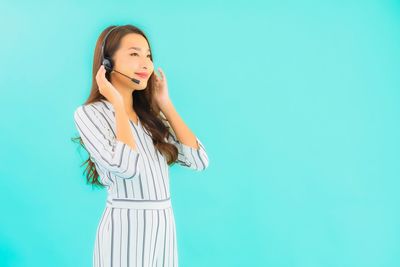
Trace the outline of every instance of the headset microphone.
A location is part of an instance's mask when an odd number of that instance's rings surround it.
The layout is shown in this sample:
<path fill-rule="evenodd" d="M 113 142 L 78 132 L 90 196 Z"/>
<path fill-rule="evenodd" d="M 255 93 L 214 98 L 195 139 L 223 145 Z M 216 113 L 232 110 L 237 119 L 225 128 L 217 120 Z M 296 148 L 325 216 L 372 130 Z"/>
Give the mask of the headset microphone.
<path fill-rule="evenodd" d="M 117 27 L 112 28 L 106 35 L 103 40 L 101 50 L 102 64 L 105 68 L 107 73 L 114 71 L 126 77 L 127 77 L 133 82 L 137 84 L 140 84 L 140 80 L 136 79 L 132 77 L 127 76 L 127 75 L 115 70 L 113 70 L 113 66 L 112 59 L 109 57 L 105 57 L 104 54 L 104 48 L 106 40 L 109 34 L 115 29 L 119 27 L 120 26 L 115 26 Z"/>
<path fill-rule="evenodd" d="M 115 70 L 112 71 L 114 71 L 130 79 L 131 79 L 131 81 L 136 83 L 139 84 L 140 82 L 140 80 L 134 78 L 120 72 Z"/>

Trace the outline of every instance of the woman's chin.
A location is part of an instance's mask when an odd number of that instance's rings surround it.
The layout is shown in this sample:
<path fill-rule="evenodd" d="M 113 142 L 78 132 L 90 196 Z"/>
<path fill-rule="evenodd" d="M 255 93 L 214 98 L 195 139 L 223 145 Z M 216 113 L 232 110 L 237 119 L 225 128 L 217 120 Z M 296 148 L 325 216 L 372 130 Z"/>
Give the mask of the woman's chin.
<path fill-rule="evenodd" d="M 147 88 L 147 82 L 141 82 L 140 84 L 135 86 L 135 90 L 143 90 Z"/>

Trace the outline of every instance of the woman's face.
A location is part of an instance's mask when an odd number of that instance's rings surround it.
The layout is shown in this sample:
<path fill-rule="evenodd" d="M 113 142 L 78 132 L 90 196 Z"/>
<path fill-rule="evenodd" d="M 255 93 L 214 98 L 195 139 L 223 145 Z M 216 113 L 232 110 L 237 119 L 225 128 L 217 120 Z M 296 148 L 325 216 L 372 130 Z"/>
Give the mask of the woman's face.
<path fill-rule="evenodd" d="M 118 73 L 114 72 L 112 74 L 112 80 L 118 84 L 120 84 L 129 88 L 140 89 L 146 89 L 148 80 L 153 72 L 154 66 L 150 56 L 149 46 L 146 40 L 141 34 L 131 33 L 126 35 L 121 39 L 120 46 L 113 56 L 114 69 L 130 77 L 140 80 L 140 85 L 133 82 L 128 78 Z M 139 74 L 144 74 L 143 76 Z"/>

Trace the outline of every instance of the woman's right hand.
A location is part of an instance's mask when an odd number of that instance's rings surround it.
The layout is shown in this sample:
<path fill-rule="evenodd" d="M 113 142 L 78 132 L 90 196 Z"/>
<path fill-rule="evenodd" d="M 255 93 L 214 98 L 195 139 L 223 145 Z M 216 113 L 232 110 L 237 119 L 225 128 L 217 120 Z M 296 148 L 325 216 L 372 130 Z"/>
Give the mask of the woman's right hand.
<path fill-rule="evenodd" d="M 110 102 L 114 105 L 118 105 L 124 102 L 121 95 L 113 85 L 109 82 L 105 76 L 106 72 L 106 71 L 103 65 L 101 65 L 96 75 L 96 81 L 99 88 L 100 93 Z"/>

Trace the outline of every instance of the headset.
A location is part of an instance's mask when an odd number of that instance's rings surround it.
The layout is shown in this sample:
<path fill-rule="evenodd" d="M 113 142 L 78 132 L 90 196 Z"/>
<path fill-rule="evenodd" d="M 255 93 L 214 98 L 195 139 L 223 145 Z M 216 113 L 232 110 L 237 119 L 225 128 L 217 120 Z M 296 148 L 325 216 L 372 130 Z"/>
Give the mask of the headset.
<path fill-rule="evenodd" d="M 116 26 L 109 31 L 107 33 L 103 40 L 101 48 L 101 52 L 102 64 L 104 67 L 106 71 L 106 73 L 110 73 L 113 71 L 114 71 L 128 78 L 133 82 L 137 84 L 140 84 L 140 80 L 134 78 L 122 73 L 118 71 L 113 69 L 113 63 L 111 58 L 107 56 L 106 58 L 104 54 L 104 49 L 106 42 L 106 40 L 108 36 L 112 31 L 121 26 Z"/>

